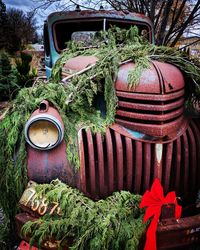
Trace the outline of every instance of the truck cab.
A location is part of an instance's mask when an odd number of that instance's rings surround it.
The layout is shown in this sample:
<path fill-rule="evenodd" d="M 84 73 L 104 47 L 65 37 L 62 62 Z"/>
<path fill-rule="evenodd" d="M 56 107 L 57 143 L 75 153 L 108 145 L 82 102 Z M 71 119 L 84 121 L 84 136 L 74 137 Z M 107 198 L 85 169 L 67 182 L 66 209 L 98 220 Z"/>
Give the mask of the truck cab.
<path fill-rule="evenodd" d="M 99 11 L 93 11 L 84 10 L 80 11 L 58 12 L 53 13 L 48 16 L 47 20 L 44 25 L 44 34 L 45 56 L 45 62 L 46 74 L 49 79 L 51 75 L 52 68 L 59 57 L 63 50 L 67 49 L 67 43 L 71 40 L 81 38 L 84 34 L 87 35 L 87 38 L 97 32 L 101 31 L 105 31 L 114 26 L 125 29 L 128 29 L 132 26 L 136 25 L 139 29 L 140 34 L 146 36 L 147 40 L 152 43 L 154 42 L 154 36 L 152 23 L 150 21 L 147 17 L 141 14 L 131 13 L 127 12 L 111 11 L 107 11 L 103 10 Z"/>

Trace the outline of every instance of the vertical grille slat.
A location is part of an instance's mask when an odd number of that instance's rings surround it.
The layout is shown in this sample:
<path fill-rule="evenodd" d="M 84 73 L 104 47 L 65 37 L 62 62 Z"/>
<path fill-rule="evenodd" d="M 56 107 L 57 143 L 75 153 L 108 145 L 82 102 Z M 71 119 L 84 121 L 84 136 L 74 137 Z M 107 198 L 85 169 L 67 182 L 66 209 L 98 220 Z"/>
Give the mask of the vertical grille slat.
<path fill-rule="evenodd" d="M 164 187 L 164 191 L 167 192 L 169 190 L 170 182 L 170 177 L 172 164 L 173 148 L 173 143 L 171 142 L 172 143 L 168 143 L 166 146 L 165 159 L 166 157 L 165 162 L 165 169 L 163 169 L 165 173 L 163 176 Z"/>
<path fill-rule="evenodd" d="M 92 194 L 96 194 L 96 187 L 95 189 L 96 184 L 96 180 L 95 165 L 94 151 L 94 147 L 92 135 L 91 130 L 89 130 L 85 133 L 87 134 L 88 146 L 88 151 L 89 165 L 89 169 L 90 175 L 89 173 L 90 186 L 90 190 Z"/>
<path fill-rule="evenodd" d="M 192 120 L 191 125 L 191 127 L 194 132 L 193 131 L 196 141 L 196 148 L 197 158 L 196 167 L 197 165 L 196 172 L 196 176 L 197 190 L 200 189 L 200 128 L 198 128 L 198 125 L 194 122 Z"/>
<path fill-rule="evenodd" d="M 81 188 L 84 193 L 89 194 L 95 198 L 105 197 L 117 190 L 128 190 L 132 192 L 142 194 L 151 187 L 154 178 L 159 178 L 162 182 L 165 193 L 174 190 L 183 199 L 192 196 L 200 187 L 200 123 L 192 121 L 184 133 L 179 137 L 173 141 L 164 143 L 146 142 L 132 139 L 109 127 L 104 136 L 99 133 L 92 135 L 91 131 L 82 130 L 79 134 L 80 140 L 79 147 L 81 166 L 80 170 L 81 184 Z"/>
<path fill-rule="evenodd" d="M 191 128 L 188 128 L 189 140 L 190 144 L 189 142 L 190 148 L 189 147 L 190 153 L 190 162 L 189 177 L 189 181 L 190 189 L 191 193 L 194 193 L 196 184 L 196 144 L 193 132 L 192 132 Z M 192 166 L 194 167 L 191 167 Z"/>
<path fill-rule="evenodd" d="M 129 190 L 133 189 L 132 188 L 133 183 L 132 185 L 133 167 L 133 151 L 132 140 L 130 138 L 126 137 L 125 139 L 126 147 L 126 158 L 127 164 L 126 162 L 127 170 L 126 180 L 127 184 L 127 189 Z"/>
<path fill-rule="evenodd" d="M 106 144 L 108 145 L 107 148 L 107 161 L 108 175 L 109 175 L 108 179 L 109 181 L 108 185 L 109 193 L 112 193 L 114 190 L 114 163 L 113 150 L 113 146 L 110 130 L 111 129 L 107 129 L 106 134 Z"/>
<path fill-rule="evenodd" d="M 144 178 L 143 191 L 147 190 L 149 188 L 150 184 L 150 179 L 151 163 L 151 144 L 149 143 L 144 143 Z"/>
<path fill-rule="evenodd" d="M 183 165 L 181 166 L 182 170 L 182 172 L 183 180 L 182 178 L 183 184 L 183 188 L 182 192 L 185 194 L 189 193 L 188 192 L 188 184 L 189 168 L 189 148 L 187 135 L 185 132 L 182 137 L 183 137 L 182 147 L 183 149 L 182 155 L 183 159 Z"/>
<path fill-rule="evenodd" d="M 181 151 L 181 140 L 179 137 L 175 142 L 176 157 L 175 162 L 175 179 L 174 183 L 175 187 L 175 190 L 178 190 L 180 193 L 180 188 L 181 172 L 181 156 L 182 152 Z"/>
<path fill-rule="evenodd" d="M 85 132 L 84 130 L 80 130 L 79 133 L 79 137 L 83 138 L 82 139 L 82 142 L 79 143 L 79 148 L 80 162 L 83 164 L 80 164 L 80 168 L 81 184 L 82 190 L 85 194 L 87 190 L 86 189 L 86 182 L 87 184 L 86 177 L 86 163 L 85 156 L 87 153 L 85 151 L 84 139 L 83 140 L 84 136 L 83 133 Z"/>
<path fill-rule="evenodd" d="M 97 161 L 98 167 L 99 184 L 99 188 L 100 194 L 104 194 L 102 195 L 104 196 L 106 192 L 105 191 L 105 181 L 104 164 L 104 156 L 103 147 L 102 138 L 100 133 L 97 133 L 96 136 L 97 145 L 98 163 Z"/>
<path fill-rule="evenodd" d="M 118 190 L 122 190 L 123 188 L 123 171 L 124 173 L 123 168 L 123 151 L 121 135 L 119 133 L 115 132 L 114 135 L 115 133 L 116 149 L 117 165 L 117 188 Z"/>
<path fill-rule="evenodd" d="M 135 141 L 135 160 L 136 158 L 135 163 L 135 186 L 134 191 L 135 193 L 139 193 L 140 191 L 141 186 L 142 172 L 142 164 L 143 156 L 142 143 L 138 141 Z"/>

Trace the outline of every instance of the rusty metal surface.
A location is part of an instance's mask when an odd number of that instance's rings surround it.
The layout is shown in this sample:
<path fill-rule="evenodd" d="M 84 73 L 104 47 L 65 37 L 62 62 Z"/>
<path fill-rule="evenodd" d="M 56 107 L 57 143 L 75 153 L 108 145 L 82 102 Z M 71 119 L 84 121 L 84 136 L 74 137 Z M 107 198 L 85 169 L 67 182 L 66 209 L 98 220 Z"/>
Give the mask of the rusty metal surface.
<path fill-rule="evenodd" d="M 138 93 L 153 94 L 167 94 L 175 92 L 184 88 L 185 85 L 183 75 L 180 70 L 176 67 L 170 64 L 156 61 L 152 61 L 150 67 L 150 68 L 144 70 L 141 75 L 139 82 L 136 86 L 130 89 L 128 85 L 128 78 L 129 72 L 135 68 L 135 63 L 129 63 L 125 64 L 120 67 L 115 85 L 117 91 L 122 91 Z"/>
<path fill-rule="evenodd" d="M 86 147 L 83 143 L 79 143 L 79 157 L 81 163 L 80 166 L 80 178 L 79 187 L 82 191 L 83 193 L 87 194 L 87 190 L 86 183 L 87 183 L 86 178 L 87 174 L 86 176 L 86 167 L 85 169 L 86 165 L 87 165 L 85 156 L 87 156 L 87 153 L 85 151 Z M 85 131 L 81 130 L 78 133 L 78 140 L 79 142 L 82 141 L 82 142 L 86 140 L 81 138 L 85 137 L 84 136 L 83 132 Z"/>
<path fill-rule="evenodd" d="M 125 158 L 127 162 L 127 173 L 125 177 L 126 187 L 129 191 L 131 189 L 132 185 L 133 170 L 132 165 L 133 167 L 133 156 L 134 158 L 133 154 L 132 141 L 130 138 L 126 137 L 125 140 L 125 147 L 130 149 L 129 150 L 129 152 L 127 149 L 126 153 Z"/>
<path fill-rule="evenodd" d="M 77 175 L 74 171 L 74 169 L 69 163 L 67 159 L 66 152 L 66 145 L 64 139 L 60 144 L 52 149 L 48 150 L 39 150 L 33 147 L 28 144 L 27 147 L 27 171 L 29 180 L 37 181 L 35 182 L 40 183 L 47 183 L 54 179 L 58 178 L 64 182 L 75 187 Z M 57 110 L 49 105 L 45 100 L 40 104 L 40 108 L 34 111 L 30 119 L 41 115 L 45 116 L 46 115 L 50 115 L 58 120 L 62 126 L 64 131 L 64 127 L 62 119 Z"/>
<path fill-rule="evenodd" d="M 158 142 L 162 144 L 168 143 L 171 141 L 173 141 L 178 138 L 185 132 L 188 127 L 188 125 L 191 120 L 191 118 L 185 118 L 179 128 L 177 128 L 176 133 L 172 133 L 167 135 L 168 136 L 162 137 L 150 136 L 146 134 L 129 129 L 117 124 L 113 124 L 109 127 L 112 129 L 118 132 L 126 137 L 144 142 L 154 143 L 158 143 Z"/>
<path fill-rule="evenodd" d="M 106 141 L 104 144 L 104 146 L 106 142 L 106 145 L 110 145 L 110 147 L 106 147 L 106 155 L 107 163 L 108 165 L 106 165 L 105 163 L 105 170 L 107 166 L 109 166 L 107 169 L 106 174 L 107 172 L 107 176 L 106 180 L 107 180 L 109 179 L 108 184 L 108 192 L 111 193 L 114 191 L 114 186 L 115 182 L 114 177 L 114 156 L 112 140 L 111 134 L 109 128 L 106 132 L 106 137 L 105 135 Z"/>
<path fill-rule="evenodd" d="M 89 130 L 85 133 L 87 134 L 88 146 L 88 151 L 89 165 L 89 169 L 87 169 L 88 173 L 89 180 L 90 182 L 88 186 L 90 188 L 90 192 L 92 193 L 96 193 L 96 181 L 94 180 L 97 180 L 96 175 L 95 162 L 95 158 L 96 154 L 94 152 L 94 148 L 92 134 L 90 130 Z M 99 179 L 98 180 L 99 182 Z"/>
<path fill-rule="evenodd" d="M 62 125 L 64 129 L 64 125 L 61 117 L 56 109 L 48 104 L 48 101 L 44 100 L 44 101 L 40 103 L 42 104 L 46 104 L 47 106 L 46 105 L 46 110 L 39 109 L 41 108 L 35 110 L 32 114 L 30 118 L 37 116 L 35 115 L 48 114 L 54 117 L 62 124 Z"/>
<path fill-rule="evenodd" d="M 137 93 L 130 92 L 124 91 L 120 91 L 116 90 L 116 93 L 118 97 L 126 98 L 129 99 L 130 102 L 132 99 L 139 100 L 143 101 L 143 105 L 146 101 L 152 102 L 153 101 L 157 101 L 157 103 L 149 103 L 152 104 L 156 105 L 163 104 L 158 102 L 165 102 L 173 100 L 171 101 L 173 101 L 184 96 L 185 92 L 185 90 L 183 89 L 180 90 L 173 93 L 167 94 L 157 95 L 153 94 Z"/>
<path fill-rule="evenodd" d="M 199 123 L 191 123 L 191 128 L 193 132 L 195 140 L 196 140 L 196 148 L 199 149 L 200 149 L 200 128 Z M 200 170 L 197 166 L 195 170 L 192 170 L 196 172 L 195 177 L 196 175 L 196 183 L 200 183 Z M 199 153 L 200 151 L 197 151 L 196 156 L 196 160 L 198 165 L 200 161 L 200 153 Z"/>
<path fill-rule="evenodd" d="M 175 108 L 173 107 L 178 107 L 183 106 L 185 101 L 184 98 L 182 98 L 180 99 L 176 101 L 176 100 L 172 103 L 167 104 L 163 105 L 159 104 L 161 103 L 150 104 L 134 103 L 130 101 L 119 101 L 118 103 L 119 107 L 127 108 L 132 109 L 142 110 L 153 111 L 161 111 L 159 112 L 165 111 L 172 110 Z"/>
<path fill-rule="evenodd" d="M 145 143 L 144 146 L 144 156 L 145 154 L 144 161 L 144 167 L 143 171 L 144 179 L 142 185 L 142 190 L 145 190 L 146 187 L 151 185 L 150 184 L 151 178 L 150 179 L 151 171 L 151 161 L 152 157 L 151 152 L 151 144 L 149 143 Z"/>
<path fill-rule="evenodd" d="M 73 186 L 75 185 L 76 174 L 74 172 L 73 167 L 71 167 L 67 159 L 66 152 L 66 146 L 64 140 L 60 145 L 55 148 L 52 149 L 47 151 L 42 151 L 35 149 L 28 145 L 27 146 L 27 168 L 28 176 L 29 180 L 32 180 L 37 182 L 38 183 L 48 183 L 52 180 L 58 178 L 64 182 L 69 184 Z"/>
<path fill-rule="evenodd" d="M 165 175 L 163 179 L 164 185 L 164 190 L 169 190 L 170 188 L 170 182 L 172 171 L 173 164 L 172 162 L 173 156 L 173 152 L 175 153 L 174 149 L 173 148 L 174 146 L 172 142 L 171 142 L 167 144 L 166 145 L 165 154 L 166 152 L 165 159 L 166 163 L 165 168 Z M 195 168 L 195 165 L 191 165 L 194 166 Z"/>
<path fill-rule="evenodd" d="M 96 134 L 97 151 L 97 158 L 99 167 L 98 169 L 98 173 L 97 173 L 99 177 L 99 185 L 98 183 L 99 192 L 103 194 L 103 196 L 107 194 L 105 192 L 104 194 L 105 178 L 106 178 L 104 168 L 104 155 L 103 146 L 102 135 L 99 133 Z"/>
<path fill-rule="evenodd" d="M 180 249 L 184 249 L 186 250 L 191 249 L 196 246 L 196 247 L 200 245 L 200 215 L 184 218 L 182 218 L 176 222 L 170 225 L 159 224 L 158 226 L 157 233 L 157 248 L 160 250 L 165 250 L 169 249 L 173 250 Z"/>
<path fill-rule="evenodd" d="M 65 62 L 65 63 L 62 68 L 62 73 L 66 73 L 71 74 L 75 72 L 77 72 L 84 69 L 89 66 L 96 63 L 98 59 L 94 56 L 76 56 L 78 57 L 71 58 Z"/>
<path fill-rule="evenodd" d="M 198 153 L 196 150 L 196 143 L 195 139 L 196 133 L 195 135 L 191 129 L 192 128 L 188 128 L 189 145 L 189 153 L 191 161 L 189 168 L 191 168 L 190 172 L 191 184 L 189 187 L 190 191 L 190 192 L 195 193 L 196 181 L 196 173 L 197 167 L 196 169 L 197 161 L 196 157 Z M 192 168 L 190 167 L 193 166 Z"/>
<path fill-rule="evenodd" d="M 172 137 L 171 134 L 175 135 L 177 129 L 178 131 L 182 124 L 186 122 L 186 120 L 184 117 L 180 117 L 176 120 L 162 125 L 162 122 L 159 123 L 161 124 L 155 124 L 155 122 L 150 123 L 148 124 L 147 122 L 145 123 L 146 120 L 140 120 L 140 122 L 136 121 L 135 122 L 131 121 L 128 121 L 124 120 L 124 117 L 121 119 L 117 117 L 116 120 L 117 123 L 123 126 L 132 130 L 140 132 L 147 135 L 156 137 L 160 137 L 161 139 L 166 136 Z"/>
<path fill-rule="evenodd" d="M 152 114 L 148 114 L 148 113 L 143 115 L 139 113 L 131 111 L 117 110 L 117 114 L 118 116 L 130 118 L 137 119 L 138 121 L 143 120 L 148 121 L 152 121 L 153 124 L 154 120 L 156 122 L 162 122 L 166 123 L 168 121 L 172 119 L 174 119 L 178 117 L 183 114 L 184 110 L 184 107 L 180 107 L 179 109 L 166 114 L 155 114 L 157 115 Z"/>
<path fill-rule="evenodd" d="M 152 61 L 153 64 L 161 78 L 160 83 L 163 86 L 160 88 L 163 88 L 163 93 L 172 93 L 185 87 L 185 82 L 184 77 L 181 71 L 175 66 L 171 64 L 157 61 Z"/>
<path fill-rule="evenodd" d="M 151 23 L 150 19 L 143 14 L 137 13 L 133 13 L 126 11 L 105 10 L 97 11 L 99 10 L 83 10 L 79 12 L 77 11 L 75 11 L 55 12 L 49 15 L 48 18 L 48 22 L 52 23 L 51 22 L 51 20 L 66 19 L 86 18 L 97 18 L 102 17 L 106 18 L 121 19 L 131 21 L 135 21 L 135 20 L 147 23 L 148 25 L 152 27 L 152 23 Z"/>
<path fill-rule="evenodd" d="M 192 120 L 183 134 L 171 141 L 166 143 L 152 142 L 145 142 L 126 137 L 126 135 L 120 134 L 121 130 L 118 131 L 111 128 L 107 129 L 105 137 L 92 135 L 90 131 L 85 132 L 83 129 L 80 133 L 79 142 L 81 165 L 81 171 L 84 170 L 84 175 L 81 174 L 81 184 L 80 189 L 87 194 L 96 199 L 104 197 L 114 191 L 123 189 L 142 194 L 145 190 L 149 189 L 154 178 L 159 178 L 164 186 L 164 193 L 174 189 L 179 197 L 180 195 L 183 199 L 189 197 L 193 200 L 195 194 L 200 187 L 199 177 L 200 167 L 200 157 L 197 157 L 200 151 L 200 144 L 199 140 L 200 128 L 197 120 Z M 82 159 L 88 159 L 83 162 Z"/>
<path fill-rule="evenodd" d="M 182 158 L 181 156 L 183 153 L 183 149 L 181 147 L 181 137 L 177 138 L 174 144 L 174 149 L 175 147 L 177 157 L 176 158 L 174 162 L 175 174 L 175 189 L 177 190 L 179 187 L 181 180 L 180 172 L 181 170 L 181 162 Z"/>
<path fill-rule="evenodd" d="M 185 100 L 184 95 L 184 89 L 185 83 L 181 71 L 174 66 L 167 63 L 163 63 L 155 61 L 152 61 L 151 67 L 143 72 L 140 78 L 139 84 L 135 87 L 131 89 L 128 85 L 128 73 L 136 66 L 132 63 L 128 63 L 120 67 L 117 80 L 115 84 L 117 97 L 118 97 L 118 106 L 116 116 L 116 123 L 117 123 L 125 127 L 151 136 L 162 137 L 168 136 L 172 133 L 175 134 L 185 119 L 184 114 L 184 104 Z"/>
<path fill-rule="evenodd" d="M 120 134 L 114 131 L 114 136 L 117 150 L 116 155 L 116 159 L 115 163 L 116 163 L 115 169 L 116 173 L 115 172 L 116 186 L 117 190 L 122 190 L 124 186 L 123 180 L 124 176 L 124 172 L 123 165 L 124 161 L 123 160 L 123 152 L 122 139 Z"/>

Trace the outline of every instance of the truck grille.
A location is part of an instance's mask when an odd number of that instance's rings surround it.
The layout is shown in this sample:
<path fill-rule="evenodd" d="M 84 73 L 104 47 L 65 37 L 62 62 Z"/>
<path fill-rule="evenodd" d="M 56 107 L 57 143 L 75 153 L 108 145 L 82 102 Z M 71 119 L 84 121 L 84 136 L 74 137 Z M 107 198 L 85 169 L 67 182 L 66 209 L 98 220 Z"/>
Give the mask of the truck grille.
<path fill-rule="evenodd" d="M 129 92 L 117 91 L 118 102 L 118 106 L 116 116 L 116 123 L 117 123 L 131 129 L 154 136 L 162 137 L 168 134 L 173 131 L 175 127 L 179 127 L 181 124 L 183 119 L 184 105 L 184 88 L 173 93 L 161 95 L 151 94 L 143 94 L 133 93 Z"/>
<path fill-rule="evenodd" d="M 91 130 L 81 130 L 79 133 L 79 147 L 81 166 L 80 174 L 81 178 L 81 190 L 88 195 L 96 199 L 105 197 L 115 191 L 120 190 L 128 190 L 135 193 L 143 194 L 145 190 L 149 189 L 155 177 L 157 177 L 161 180 L 165 192 L 172 190 L 176 190 L 177 194 L 183 197 L 192 196 L 200 185 L 200 133 L 200 124 L 193 120 L 185 132 L 176 140 L 162 144 L 158 144 L 150 142 L 143 142 L 132 139 L 121 134 L 110 128 L 107 129 L 105 136 L 98 134 L 92 135 Z"/>

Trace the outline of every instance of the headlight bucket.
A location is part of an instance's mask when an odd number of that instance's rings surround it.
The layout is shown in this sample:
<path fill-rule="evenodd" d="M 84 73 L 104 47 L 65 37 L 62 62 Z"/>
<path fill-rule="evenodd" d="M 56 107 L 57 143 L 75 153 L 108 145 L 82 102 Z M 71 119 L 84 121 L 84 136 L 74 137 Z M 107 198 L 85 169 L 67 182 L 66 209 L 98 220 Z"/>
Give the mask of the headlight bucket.
<path fill-rule="evenodd" d="M 49 105 L 48 101 L 42 101 L 39 108 L 33 113 L 31 117 L 27 122 L 25 126 L 25 138 L 28 144 L 32 147 L 39 150 L 49 150 L 56 147 L 57 146 L 62 142 L 64 135 L 64 126 L 61 118 L 58 112 L 55 108 L 49 106 Z"/>

